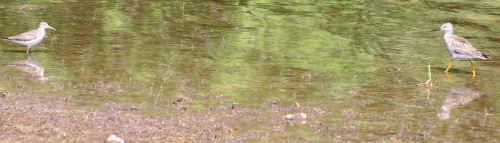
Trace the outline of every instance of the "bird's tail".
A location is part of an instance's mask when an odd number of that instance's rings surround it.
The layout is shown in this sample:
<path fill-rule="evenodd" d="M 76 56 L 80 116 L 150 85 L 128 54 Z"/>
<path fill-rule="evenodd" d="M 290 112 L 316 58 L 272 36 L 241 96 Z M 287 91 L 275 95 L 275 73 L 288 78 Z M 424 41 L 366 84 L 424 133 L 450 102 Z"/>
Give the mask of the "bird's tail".
<path fill-rule="evenodd" d="M 10 40 L 6 37 L 3 37 L 2 40 Z"/>
<path fill-rule="evenodd" d="M 483 59 L 490 59 L 492 58 L 484 54 L 481 54 Z"/>

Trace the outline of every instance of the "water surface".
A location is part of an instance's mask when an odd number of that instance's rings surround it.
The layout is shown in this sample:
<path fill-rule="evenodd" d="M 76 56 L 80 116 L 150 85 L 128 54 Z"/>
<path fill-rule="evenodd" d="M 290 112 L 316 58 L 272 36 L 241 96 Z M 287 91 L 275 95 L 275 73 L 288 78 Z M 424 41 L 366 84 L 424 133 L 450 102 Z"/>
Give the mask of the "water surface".
<path fill-rule="evenodd" d="M 58 31 L 47 30 L 47 37 L 32 49 L 31 59 L 36 59 L 44 68 L 44 79 L 10 66 L 0 66 L 0 87 L 14 93 L 27 90 L 32 95 L 71 97 L 75 107 L 92 108 L 108 102 L 126 103 L 143 107 L 140 111 L 145 115 L 161 115 L 171 112 L 171 102 L 180 97 L 187 97 L 193 100 L 193 108 L 206 109 L 233 102 L 244 108 L 257 108 L 270 101 L 277 101 L 289 107 L 298 102 L 305 107 L 319 107 L 327 109 L 326 117 L 311 119 L 308 124 L 288 128 L 289 136 L 301 136 L 310 141 L 331 141 L 340 138 L 344 141 L 375 141 L 394 137 L 399 140 L 467 142 L 499 142 L 499 88 L 498 58 L 500 51 L 500 2 L 493 0 L 469 1 L 465 0 L 443 1 L 393 1 L 389 0 L 369 1 L 298 1 L 290 2 L 257 0 L 253 1 L 102 1 L 39 1 L 21 2 L 11 1 L 0 4 L 0 35 L 11 36 L 35 28 L 40 21 L 46 21 Z M 448 75 L 443 72 L 451 57 L 443 42 L 443 32 L 429 32 L 447 21 L 454 24 L 455 34 L 465 37 L 481 51 L 494 59 L 475 62 L 478 77 L 472 79 L 469 62 L 458 60 Z M 0 61 L 7 62 L 27 59 L 24 46 L 2 41 L 0 45 Z M 431 66 L 433 87 L 429 89 L 416 85 L 428 79 L 427 65 Z M 311 128 L 312 123 L 321 123 L 328 126 L 319 130 Z M 262 125 L 251 127 L 268 132 L 273 132 Z M 280 142 L 285 137 L 277 135 L 270 138 Z M 450 105 L 454 98 L 464 102 Z M 253 124 L 242 122 L 240 126 L 248 126 Z"/>

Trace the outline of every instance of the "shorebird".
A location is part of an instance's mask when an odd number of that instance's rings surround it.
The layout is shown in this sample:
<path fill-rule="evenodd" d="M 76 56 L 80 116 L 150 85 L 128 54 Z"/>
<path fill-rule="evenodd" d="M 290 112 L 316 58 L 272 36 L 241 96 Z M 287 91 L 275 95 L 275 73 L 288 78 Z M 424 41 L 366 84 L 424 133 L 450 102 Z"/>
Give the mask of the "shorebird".
<path fill-rule="evenodd" d="M 474 78 L 476 75 L 475 69 L 471 59 L 487 59 L 491 58 L 486 55 L 475 49 L 475 47 L 469 42 L 465 39 L 461 37 L 454 35 L 453 32 L 452 24 L 448 22 L 443 24 L 440 28 L 435 29 L 432 31 L 438 31 L 440 30 L 445 32 L 444 37 L 445 42 L 447 47 L 452 54 L 452 58 L 450 63 L 446 69 L 445 72 L 449 71 L 453 64 L 453 59 L 461 58 L 463 59 L 467 59 L 470 63 L 472 67 L 472 73 Z"/>
<path fill-rule="evenodd" d="M 37 29 L 20 34 L 15 36 L 7 37 L 1 39 L 28 46 L 27 53 L 28 54 L 30 53 L 31 49 L 31 47 L 41 42 L 45 35 L 45 29 L 48 28 L 55 30 L 57 30 L 50 26 L 45 22 L 41 22 L 39 25 L 38 29 Z"/>

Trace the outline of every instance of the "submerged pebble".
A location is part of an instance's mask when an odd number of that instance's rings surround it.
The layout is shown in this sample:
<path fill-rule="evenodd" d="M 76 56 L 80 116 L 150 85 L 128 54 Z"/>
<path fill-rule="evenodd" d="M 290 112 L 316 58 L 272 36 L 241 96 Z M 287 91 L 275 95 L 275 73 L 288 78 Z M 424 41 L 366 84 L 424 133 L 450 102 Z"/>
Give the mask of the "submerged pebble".
<path fill-rule="evenodd" d="M 303 124 L 307 123 L 307 115 L 304 113 L 299 112 L 301 113 L 289 114 L 285 115 L 283 118 L 287 123 L 292 124 Z"/>

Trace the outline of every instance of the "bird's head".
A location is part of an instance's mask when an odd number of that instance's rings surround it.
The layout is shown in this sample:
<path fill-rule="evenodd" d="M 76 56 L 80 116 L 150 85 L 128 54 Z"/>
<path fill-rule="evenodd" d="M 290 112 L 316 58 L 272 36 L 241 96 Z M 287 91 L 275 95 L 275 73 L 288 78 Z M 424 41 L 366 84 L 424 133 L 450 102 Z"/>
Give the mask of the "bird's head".
<path fill-rule="evenodd" d="M 49 24 L 45 22 L 41 22 L 39 26 L 41 28 L 49 28 L 55 30 L 56 30 L 56 29 L 48 25 Z"/>
<path fill-rule="evenodd" d="M 450 22 L 446 22 L 448 23 L 445 23 L 439 28 L 432 30 L 435 31 L 445 31 L 446 33 L 453 32 L 452 24 Z"/>

